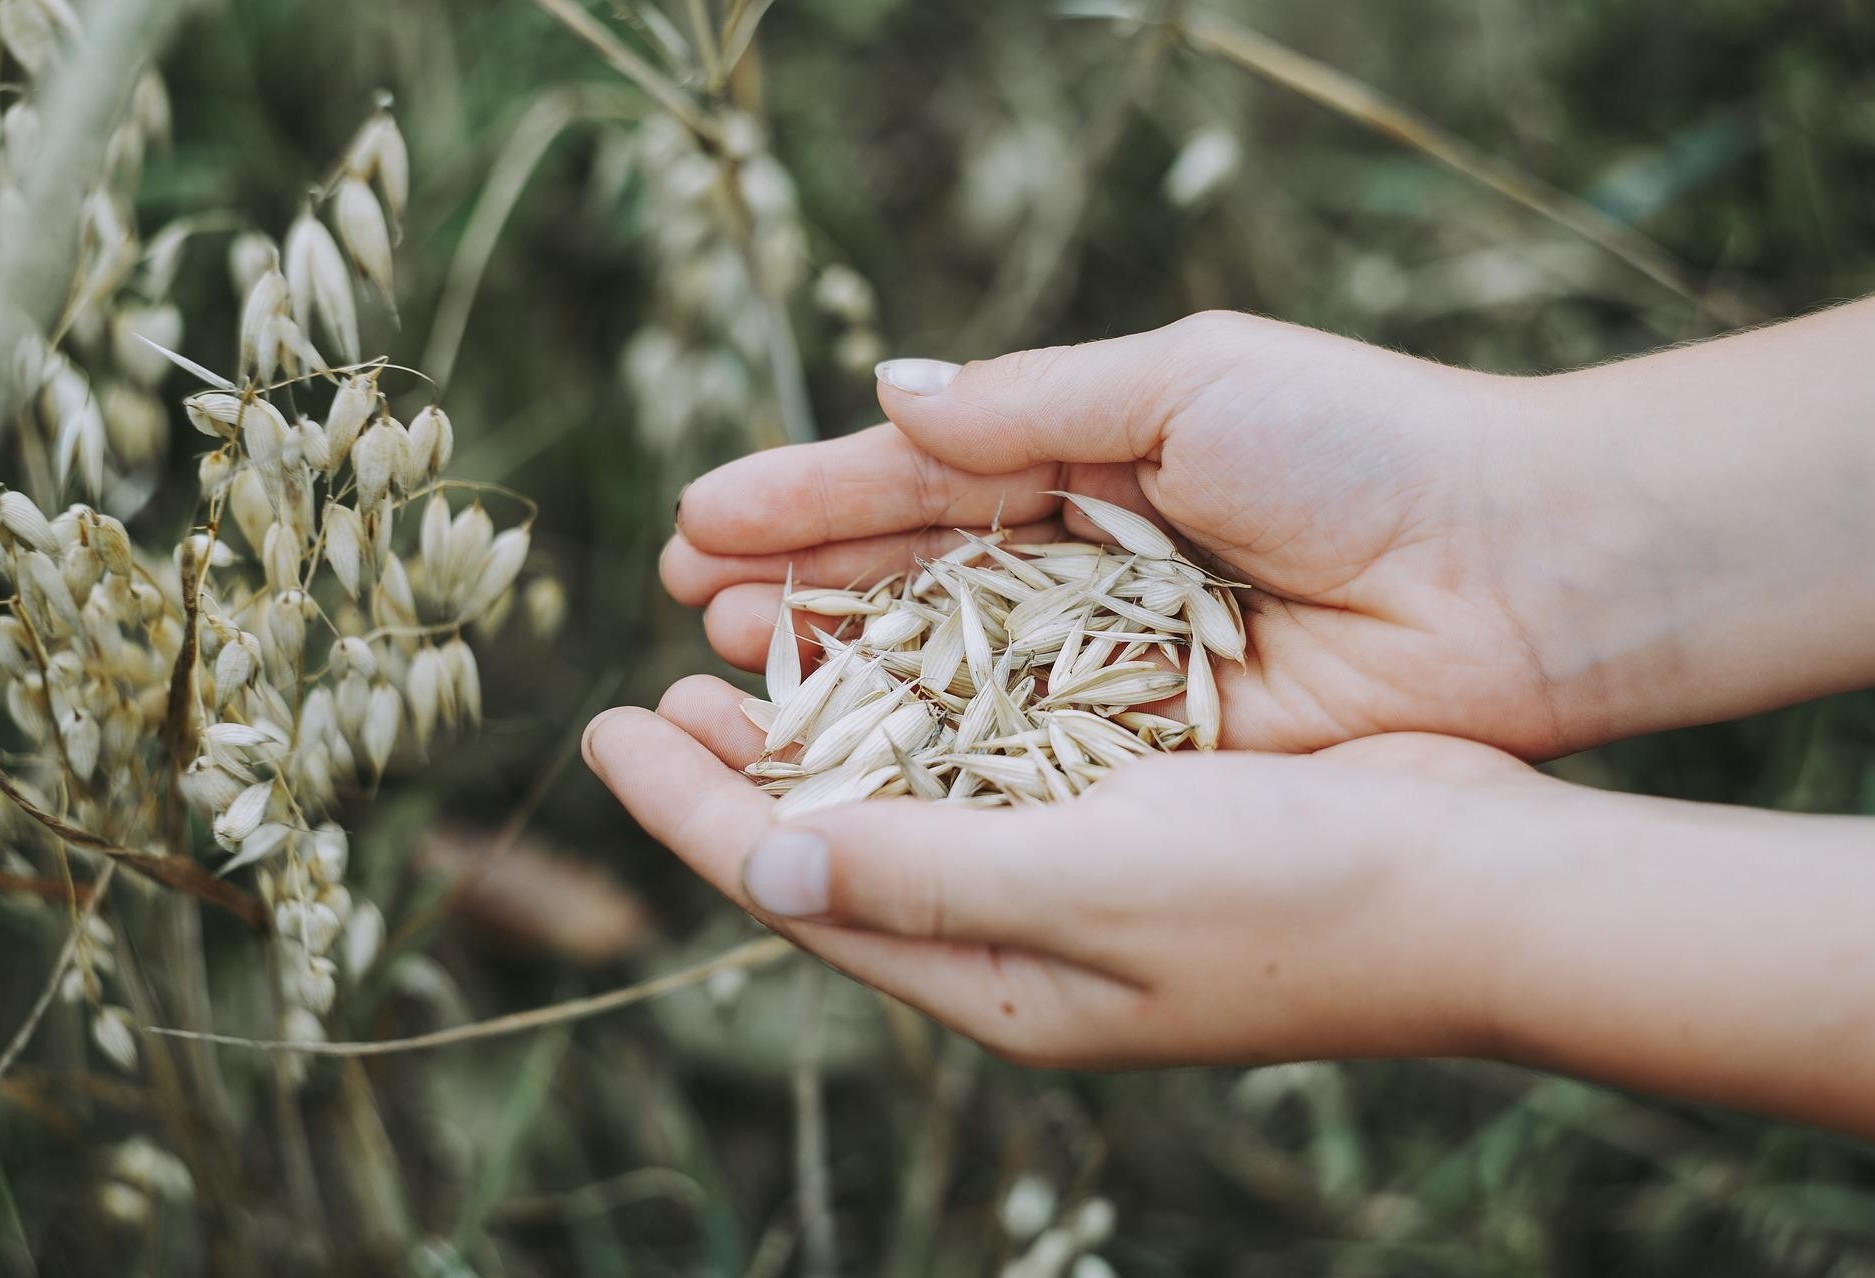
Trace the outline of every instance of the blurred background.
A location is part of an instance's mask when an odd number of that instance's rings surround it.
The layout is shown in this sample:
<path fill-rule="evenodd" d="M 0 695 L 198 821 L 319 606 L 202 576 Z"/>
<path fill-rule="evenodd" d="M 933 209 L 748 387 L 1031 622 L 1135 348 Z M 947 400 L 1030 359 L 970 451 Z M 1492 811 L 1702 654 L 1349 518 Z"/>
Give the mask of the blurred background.
<path fill-rule="evenodd" d="M 282 227 L 388 88 L 413 157 L 408 230 L 398 250 L 400 320 L 368 305 L 366 346 L 437 376 L 458 434 L 458 471 L 536 497 L 535 549 L 565 584 L 569 617 L 550 645 L 513 633 L 484 648 L 485 731 L 344 808 L 358 881 L 402 940 L 333 1015 L 333 1037 L 391 1038 L 598 992 L 708 958 L 755 930 L 634 829 L 576 759 L 578 729 L 602 704 L 651 702 L 681 674 L 718 669 L 694 617 L 661 597 L 654 565 L 681 484 L 733 454 L 873 423 L 872 362 L 889 354 L 961 359 L 1146 329 L 1209 306 L 1250 309 L 1461 365 L 1531 373 L 1605 360 L 1842 300 L 1875 288 L 1875 8 L 1849 0 L 1408 0 L 1027 5 L 985 0 L 614 0 L 588 8 L 521 0 L 224 0 L 190 9 L 165 47 L 174 141 L 148 155 L 134 213 L 144 231 L 199 216 L 173 289 L 192 358 L 228 363 L 239 306 L 225 261 L 233 230 Z M 263 1056 L 229 1049 L 220 1061 L 242 1103 L 233 1201 L 157 1193 L 129 1220 L 100 1206 L 127 1142 L 173 1122 L 141 1081 L 90 1063 L 55 1009 L 42 1045 L 0 1083 L 0 1273 L 76 1274 L 875 1275 L 1875 1275 L 1875 1150 L 1828 1135 L 1503 1068 L 1454 1062 L 1329 1064 L 1097 1077 L 1007 1067 L 862 989 L 790 959 L 598 1018 L 463 1047 L 315 1064 L 295 1097 L 313 1154 L 314 1193 L 287 1192 Z M 1628 742 L 1553 765 L 1595 785 L 1806 810 L 1875 813 L 1875 716 L 1861 695 L 1752 720 Z M 22 1018 L 62 937 L 60 915 L 0 893 L 0 1025 Z M 197 436 L 182 428 L 132 531 L 172 535 L 193 497 Z M 256 948 L 234 923 L 205 919 L 211 985 L 236 990 Z M 233 995 L 223 1026 L 264 1032 Z"/>

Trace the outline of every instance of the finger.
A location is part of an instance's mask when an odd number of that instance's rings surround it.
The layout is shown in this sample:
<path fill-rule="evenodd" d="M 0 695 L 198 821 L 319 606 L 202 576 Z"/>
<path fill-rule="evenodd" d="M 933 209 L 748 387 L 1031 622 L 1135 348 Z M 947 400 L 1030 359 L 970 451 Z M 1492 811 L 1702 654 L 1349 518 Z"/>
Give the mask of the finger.
<path fill-rule="evenodd" d="M 911 939 L 826 925 L 766 918 L 741 889 L 741 868 L 746 853 L 769 828 L 773 803 L 679 726 L 647 710 L 628 707 L 605 712 L 587 728 L 583 746 L 588 763 L 642 827 L 730 899 L 849 974 L 1008 1054 L 1035 1061 L 1082 1054 L 1087 1024 L 1108 1024 L 1131 1007 L 1138 993 L 1126 984 L 1029 955 L 1001 953 L 962 943 Z"/>
<path fill-rule="evenodd" d="M 774 804 L 728 762 L 752 754 L 735 725 L 737 693 L 723 681 L 697 678 L 675 685 L 664 698 L 673 718 L 633 710 L 597 720 L 587 733 L 589 760 L 648 833 L 668 846 L 738 903 L 767 917 L 887 932 L 913 939 L 997 943 L 1050 954 L 1089 948 L 1077 911 L 1083 902 L 1069 854 L 1097 837 L 1071 805 L 990 811 L 907 800 L 865 802 L 779 826 L 770 824 Z"/>
<path fill-rule="evenodd" d="M 838 439 L 765 451 L 729 463 L 693 481 L 681 498 L 678 523 L 685 536 L 701 551 L 725 555 L 767 554 L 932 526 L 984 526 L 999 516 L 1013 524 L 1047 517 L 1059 504 L 1045 490 L 1057 487 L 1055 467 L 1019 465 L 993 477 L 938 462 L 888 423 Z"/>
<path fill-rule="evenodd" d="M 915 444 L 950 465 L 979 474 L 1000 474 L 1055 462 L 1126 462 L 1155 456 L 1176 409 L 1207 382 L 1208 370 L 1227 365 L 1232 336 L 1241 336 L 1239 325 L 1215 316 L 1199 316 L 1150 332 L 1081 345 L 1021 352 L 959 366 L 928 360 L 892 360 L 879 365 L 879 397 L 885 412 Z"/>
<path fill-rule="evenodd" d="M 692 675 L 671 686 L 660 701 L 657 713 L 687 732 L 727 766 L 740 770 L 756 760 L 764 751 L 764 733 L 741 712 L 741 704 L 748 694 L 721 679 L 704 675 Z"/>
<path fill-rule="evenodd" d="M 743 886 L 757 906 L 780 917 L 809 919 L 915 938 L 1005 945 L 1086 962 L 1098 961 L 1098 947 L 1080 911 L 1085 903 L 1071 855 L 1098 838 L 1071 804 L 990 810 L 909 800 L 870 801 L 807 816 L 772 828 L 755 848 L 743 870 Z"/>
<path fill-rule="evenodd" d="M 718 555 L 701 550 L 680 531 L 668 541 L 660 557 L 660 572 L 667 591 L 680 603 L 699 608 L 724 587 L 744 582 L 782 582 L 791 567 L 797 585 L 839 588 L 865 588 L 896 573 L 910 569 L 918 558 L 933 558 L 961 544 L 962 536 L 952 528 L 933 528 L 910 533 L 895 533 L 764 555 Z M 1009 539 L 1017 542 L 1060 539 L 1061 525 L 1050 521 L 1008 528 Z M 987 534 L 986 526 L 970 529 L 979 536 Z"/>
<path fill-rule="evenodd" d="M 732 666 L 751 672 L 762 672 L 782 593 L 780 585 L 752 582 L 725 587 L 710 600 L 703 614 L 705 633 L 713 650 Z M 791 621 L 801 645 L 803 669 L 818 663 L 820 649 L 809 628 L 817 624 L 829 630 L 834 621 L 796 611 Z"/>

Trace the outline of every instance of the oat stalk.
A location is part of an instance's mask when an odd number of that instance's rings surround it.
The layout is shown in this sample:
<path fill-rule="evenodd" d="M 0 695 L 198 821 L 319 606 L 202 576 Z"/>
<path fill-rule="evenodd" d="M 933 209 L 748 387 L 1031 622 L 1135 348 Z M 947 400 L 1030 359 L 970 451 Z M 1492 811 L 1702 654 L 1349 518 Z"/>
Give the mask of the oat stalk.
<path fill-rule="evenodd" d="M 522 1033 L 590 1018 L 699 985 L 721 972 L 748 970 L 772 965 L 798 952 L 786 938 L 771 936 L 744 943 L 703 962 L 603 994 L 576 999 L 419 1035 L 389 1040 L 338 1042 L 267 1040 L 196 1032 L 157 1026 L 144 1027 L 150 1034 L 258 1051 L 296 1053 L 310 1056 L 352 1058 L 389 1055 L 445 1047 Z"/>
<path fill-rule="evenodd" d="M 52 969 L 24 1020 L 0 1054 L 0 1078 L 4 1077 L 31 1040 L 75 959 L 81 937 L 110 885 L 115 867 L 107 862 L 79 903 L 73 928 L 61 948 Z"/>

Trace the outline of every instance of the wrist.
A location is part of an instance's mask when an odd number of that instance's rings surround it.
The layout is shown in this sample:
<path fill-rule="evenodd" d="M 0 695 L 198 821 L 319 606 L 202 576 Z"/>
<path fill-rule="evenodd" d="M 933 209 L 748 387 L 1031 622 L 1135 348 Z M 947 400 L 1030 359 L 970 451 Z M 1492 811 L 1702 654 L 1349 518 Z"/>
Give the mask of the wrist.
<path fill-rule="evenodd" d="M 1741 563 L 1723 482 L 1684 464 L 1690 442 L 1662 406 L 1663 397 L 1635 360 L 1632 366 L 1549 376 L 1499 379 L 1501 419 L 1485 433 L 1477 523 L 1493 581 L 1510 623 L 1525 645 L 1548 723 L 1548 738 L 1534 754 L 1550 757 L 1619 738 L 1758 708 L 1711 705 L 1714 688 L 1709 636 L 1739 613 Z"/>
<path fill-rule="evenodd" d="M 1604 852 L 1616 842 L 1611 831 L 1624 823 L 1616 810 L 1634 801 L 1625 796 L 1582 787 L 1534 773 L 1529 788 L 1508 788 L 1475 796 L 1470 819 L 1454 833 L 1444 852 L 1447 879 L 1459 885 L 1465 904 L 1463 954 L 1454 965 L 1457 1017 L 1452 1034 L 1462 1041 L 1456 1055 L 1528 1065 L 1551 1060 L 1542 1035 L 1552 1026 L 1558 891 L 1600 871 Z M 1625 834 L 1638 835 L 1630 813 Z M 1583 943 L 1594 944 L 1592 933 L 1583 933 Z"/>
<path fill-rule="evenodd" d="M 1875 869 L 1867 855 L 1868 822 L 1849 818 L 1803 816 L 1607 793 L 1559 784 L 1552 803 L 1490 822 L 1498 833 L 1469 848 L 1468 857 L 1494 905 L 1480 913 L 1476 1035 L 1467 1053 L 1635 1088 L 1874 1130 L 1875 1060 L 1875 945 L 1868 937 L 1862 904 L 1875 889 Z"/>
<path fill-rule="evenodd" d="M 1875 439 L 1864 428 L 1875 398 L 1831 343 L 1862 335 L 1853 308 L 1755 333 L 1578 372 L 1500 381 L 1504 422 L 1483 432 L 1480 529 L 1505 608 L 1527 642 L 1556 727 L 1556 752 L 1661 728 L 1733 717 L 1875 682 L 1875 588 L 1861 550 L 1875 538 L 1875 512 L 1865 495 L 1875 471 Z"/>
<path fill-rule="evenodd" d="M 1380 910 L 1358 921 L 1352 931 L 1370 996 L 1377 980 L 1390 1015 L 1371 1018 L 1362 1028 L 1371 1038 L 1346 1054 L 1429 1057 L 1495 1057 L 1504 1032 L 1506 992 L 1498 978 L 1542 896 L 1535 886 L 1551 869 L 1548 832 L 1574 822 L 1576 804 L 1585 791 L 1531 769 L 1495 749 L 1436 737 L 1401 737 L 1395 748 L 1418 742 L 1437 752 L 1401 760 L 1418 775 L 1392 793 L 1369 781 L 1366 787 L 1382 807 L 1365 841 L 1377 856 L 1367 875 L 1384 886 Z"/>
<path fill-rule="evenodd" d="M 1498 782 L 1455 787 L 1430 858 L 1432 873 L 1425 878 L 1434 899 L 1415 906 L 1438 917 L 1439 935 L 1427 941 L 1439 947 L 1438 972 L 1427 1020 L 1441 1056 L 1522 1061 L 1518 1046 L 1526 992 L 1515 977 L 1529 930 L 1541 920 L 1549 881 L 1568 870 L 1569 852 L 1595 801 L 1606 796 L 1521 767 Z"/>

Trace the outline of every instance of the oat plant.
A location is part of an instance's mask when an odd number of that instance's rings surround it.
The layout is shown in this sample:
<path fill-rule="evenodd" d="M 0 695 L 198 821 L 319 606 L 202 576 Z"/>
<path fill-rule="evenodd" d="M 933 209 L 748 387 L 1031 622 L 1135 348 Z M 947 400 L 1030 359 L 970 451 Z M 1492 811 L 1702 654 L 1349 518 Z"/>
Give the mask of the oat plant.
<path fill-rule="evenodd" d="M 70 932 L 24 1021 L 0 1032 L 0 1076 L 21 1059 L 50 1010 L 67 1004 L 83 1015 L 97 1057 L 150 1082 L 173 1109 L 200 1115 L 180 1122 L 183 1159 L 139 1136 L 97 1186 L 99 1208 L 133 1225 L 201 1179 L 228 1181 L 232 1107 L 212 1055 L 192 1043 L 185 1074 L 143 1027 L 160 1015 L 201 1031 L 211 1027 L 198 910 L 222 908 L 252 927 L 278 1037 L 317 1043 L 339 998 L 370 969 L 386 934 L 383 911 L 357 888 L 341 803 L 371 794 L 390 769 L 422 758 L 441 734 L 473 728 L 483 715 L 480 667 L 468 634 L 497 628 L 515 611 L 550 629 L 562 611 L 557 585 L 528 571 L 533 503 L 502 488 L 449 478 L 454 428 L 420 375 L 364 354 L 360 314 L 395 321 L 393 254 L 409 193 L 409 155 L 384 98 L 278 240 L 253 230 L 235 237 L 228 255 L 239 299 L 238 345 L 215 370 L 184 355 L 184 320 L 167 296 L 188 252 L 226 219 L 185 219 L 143 239 L 131 211 L 145 149 L 166 141 L 170 119 L 160 77 L 144 70 L 107 142 L 103 170 L 83 206 L 76 268 L 56 323 L 6 350 L 10 441 L 19 459 L 0 495 L 0 674 L 6 750 L 0 761 L 0 890 L 62 909 Z M 0 0 L 0 36 L 15 83 L 0 123 L 0 210 L 22 207 L 9 178 L 26 170 L 42 127 L 38 78 L 82 50 L 87 32 L 60 0 Z M 198 384 L 177 413 L 206 440 L 187 529 L 164 535 L 153 503 L 173 409 L 160 392 L 179 369 Z M 280 1056 L 276 1073 L 289 1179 L 309 1176 L 290 1096 L 306 1075 L 303 1057 Z M 7 234 L 59 236 L 14 218 Z M 125 929 L 148 921 L 161 935 L 142 937 Z"/>

